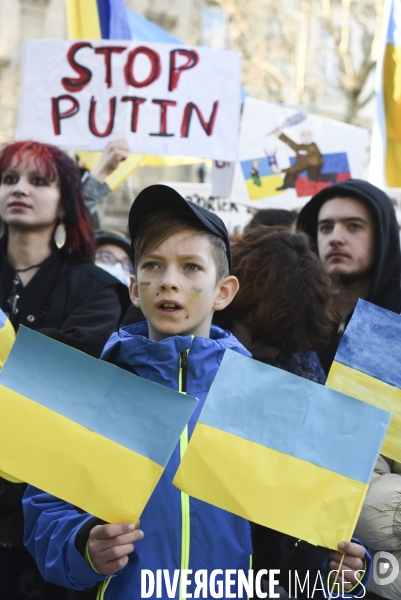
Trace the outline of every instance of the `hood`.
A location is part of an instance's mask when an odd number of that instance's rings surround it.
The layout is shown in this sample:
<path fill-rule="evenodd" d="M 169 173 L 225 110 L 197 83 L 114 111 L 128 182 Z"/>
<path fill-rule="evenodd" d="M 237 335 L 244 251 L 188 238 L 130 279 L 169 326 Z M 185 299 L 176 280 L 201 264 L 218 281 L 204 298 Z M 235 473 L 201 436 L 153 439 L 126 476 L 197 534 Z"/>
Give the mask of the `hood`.
<path fill-rule="evenodd" d="M 112 335 L 106 345 L 102 354 L 101 359 L 133 366 L 138 375 L 147 379 L 174 389 L 178 389 L 179 354 L 188 350 L 188 385 L 187 392 L 192 395 L 201 394 L 208 391 L 222 360 L 226 349 L 230 349 L 246 356 L 252 356 L 232 334 L 212 325 L 209 338 L 197 336 L 170 336 L 159 342 L 149 340 L 147 323 L 143 322 L 124 327 Z"/>
<path fill-rule="evenodd" d="M 401 268 L 400 232 L 392 202 L 384 192 L 375 186 L 363 180 L 351 179 L 335 184 L 320 191 L 304 206 L 299 215 L 297 225 L 297 229 L 306 233 L 312 238 L 314 250 L 317 251 L 317 221 L 320 208 L 328 200 L 338 197 L 350 197 L 361 201 L 370 211 L 373 217 L 376 228 L 376 245 L 375 260 L 373 268 L 373 281 L 371 291 L 367 299 L 377 305 L 399 313 L 401 312 L 400 276 Z"/>

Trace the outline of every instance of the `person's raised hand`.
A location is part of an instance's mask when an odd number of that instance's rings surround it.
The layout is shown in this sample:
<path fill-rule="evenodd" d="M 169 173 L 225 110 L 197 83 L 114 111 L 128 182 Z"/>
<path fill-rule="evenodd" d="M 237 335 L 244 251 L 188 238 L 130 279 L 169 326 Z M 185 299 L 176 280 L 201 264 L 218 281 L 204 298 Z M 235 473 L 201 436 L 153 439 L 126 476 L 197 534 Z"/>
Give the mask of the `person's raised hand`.
<path fill-rule="evenodd" d="M 329 556 L 329 571 L 338 571 L 343 552 L 345 555 L 341 569 L 337 579 L 337 582 L 341 588 L 344 580 L 344 590 L 348 591 L 357 583 L 362 579 L 362 572 L 364 568 L 363 560 L 365 555 L 365 548 L 361 545 L 353 542 L 345 541 L 339 543 L 338 548 L 342 552 L 332 551 Z M 331 573 L 331 578 L 334 579 L 337 573 Z"/>
<path fill-rule="evenodd" d="M 117 168 L 122 161 L 126 159 L 129 153 L 129 149 L 126 140 L 123 139 L 120 139 L 109 142 L 103 152 L 98 164 L 95 167 L 91 173 L 92 177 L 103 183 L 107 177 L 109 175 Z"/>
<path fill-rule="evenodd" d="M 113 575 L 125 567 L 128 562 L 128 557 L 134 550 L 134 542 L 141 540 L 144 536 L 143 532 L 138 529 L 140 523 L 139 520 L 135 527 L 132 523 L 111 524 L 99 525 L 95 527 L 90 531 L 88 543 L 88 551 L 93 567 L 101 574 L 107 576 Z"/>

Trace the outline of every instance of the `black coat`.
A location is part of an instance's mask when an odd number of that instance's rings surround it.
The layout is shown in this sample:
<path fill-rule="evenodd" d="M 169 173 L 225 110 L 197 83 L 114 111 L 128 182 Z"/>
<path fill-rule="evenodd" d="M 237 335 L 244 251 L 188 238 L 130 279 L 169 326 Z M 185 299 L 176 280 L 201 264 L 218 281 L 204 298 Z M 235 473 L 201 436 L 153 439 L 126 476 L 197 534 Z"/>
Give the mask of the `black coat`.
<path fill-rule="evenodd" d="M 129 303 L 128 291 L 126 287 L 104 270 L 74 254 L 69 254 L 61 250 L 55 250 L 25 287 L 17 284 L 16 289 L 19 296 L 17 303 L 18 312 L 14 315 L 8 301 L 13 294 L 13 281 L 15 272 L 7 260 L 4 249 L 0 254 L 0 307 L 9 317 L 15 329 L 21 324 L 93 356 L 98 358 L 111 334 L 118 329 Z"/>

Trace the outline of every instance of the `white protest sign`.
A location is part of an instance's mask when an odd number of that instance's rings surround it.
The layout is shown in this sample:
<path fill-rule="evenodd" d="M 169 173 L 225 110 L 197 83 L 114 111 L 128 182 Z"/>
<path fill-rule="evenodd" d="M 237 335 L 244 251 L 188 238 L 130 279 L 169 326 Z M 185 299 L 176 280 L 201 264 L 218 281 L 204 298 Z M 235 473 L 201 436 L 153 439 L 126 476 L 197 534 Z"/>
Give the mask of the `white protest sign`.
<path fill-rule="evenodd" d="M 237 154 L 240 107 L 240 75 L 241 55 L 234 51 L 222 51 L 157 43 L 139 43 L 117 40 L 81 41 L 51 40 L 27 40 L 24 44 L 22 87 L 17 132 L 17 139 L 33 139 L 73 150 L 103 150 L 109 140 L 123 137 L 128 141 L 131 153 L 200 157 L 226 161 L 236 160 Z"/>
<path fill-rule="evenodd" d="M 195 203 L 215 213 L 222 219 L 226 226 L 230 235 L 242 232 L 245 227 L 254 215 L 252 210 L 247 206 L 236 203 L 226 198 L 219 197 L 212 195 L 212 187 L 211 183 L 164 182 L 162 183 L 173 188 L 187 200 Z"/>
<path fill-rule="evenodd" d="M 229 197 L 231 193 L 233 177 L 234 173 L 235 163 L 230 162 L 218 161 L 213 161 L 212 168 L 212 191 L 213 195 L 218 196 Z"/>
<path fill-rule="evenodd" d="M 230 198 L 237 202 L 244 203 L 257 208 L 280 208 L 291 210 L 302 206 L 317 192 L 333 183 L 343 181 L 351 177 L 362 178 L 367 139 L 367 131 L 361 128 L 326 118 L 306 113 L 303 107 L 292 107 L 246 98 L 242 115 L 239 146 L 239 161 L 236 165 Z"/>

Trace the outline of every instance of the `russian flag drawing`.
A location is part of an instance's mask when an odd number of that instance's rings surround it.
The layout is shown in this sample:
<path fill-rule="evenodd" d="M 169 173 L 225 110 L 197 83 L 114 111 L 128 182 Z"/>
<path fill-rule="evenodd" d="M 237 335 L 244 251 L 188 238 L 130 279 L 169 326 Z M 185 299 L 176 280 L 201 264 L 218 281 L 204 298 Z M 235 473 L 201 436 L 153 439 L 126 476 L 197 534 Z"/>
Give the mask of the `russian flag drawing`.
<path fill-rule="evenodd" d="M 345 331 L 327 380 L 326 385 L 331 388 L 351 395 L 363 401 L 391 412 L 393 416 L 380 453 L 391 459 L 401 462 L 401 316 L 360 299 Z"/>
<path fill-rule="evenodd" d="M 234 513 L 249 520 L 321 546 L 335 549 L 340 541 L 351 539 L 391 415 L 385 411 L 310 381 L 227 350 L 173 483 L 187 494 Z"/>
<path fill-rule="evenodd" d="M 90 513 L 112 523 L 128 521 L 136 523 L 161 475 L 197 403 L 196 399 L 138 377 L 111 364 L 96 359 L 36 332 L 20 327 L 19 333 L 0 375 L 0 470 L 73 504 Z"/>

